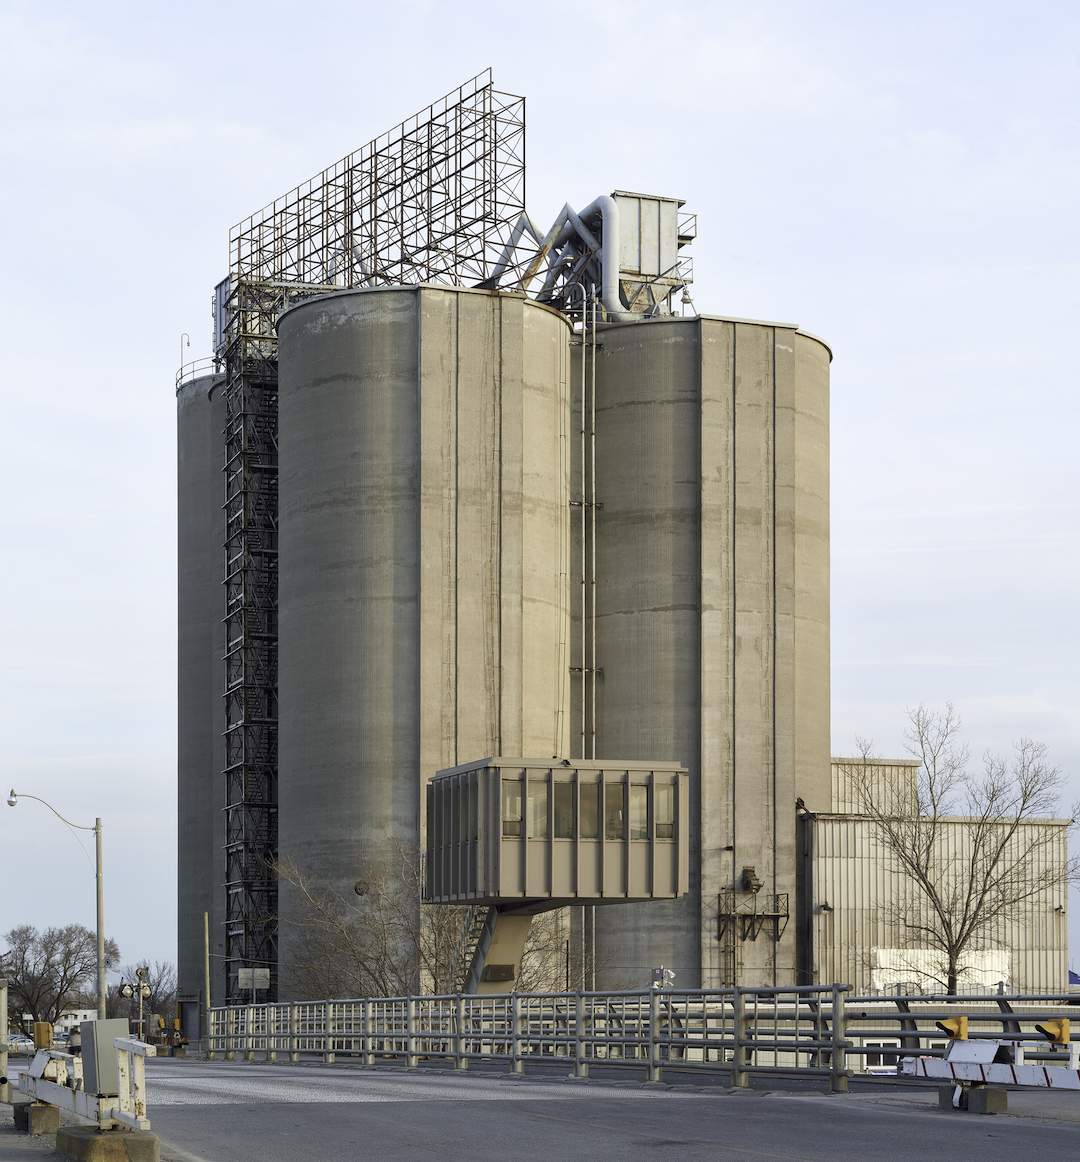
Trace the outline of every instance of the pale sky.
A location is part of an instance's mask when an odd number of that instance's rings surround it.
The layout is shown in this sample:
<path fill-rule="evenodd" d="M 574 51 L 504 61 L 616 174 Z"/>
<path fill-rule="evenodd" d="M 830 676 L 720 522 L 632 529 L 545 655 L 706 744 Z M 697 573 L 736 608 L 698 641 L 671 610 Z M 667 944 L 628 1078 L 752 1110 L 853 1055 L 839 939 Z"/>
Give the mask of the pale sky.
<path fill-rule="evenodd" d="M 899 750 L 908 705 L 954 701 L 976 755 L 1027 733 L 1046 742 L 1080 798 L 1080 633 L 1074 607 L 1080 583 L 1076 330 L 1080 185 L 1079 7 L 1069 3 L 604 3 L 202 3 L 0 3 L 1 394 L 0 511 L 0 780 L 48 798 L 78 823 L 105 817 L 108 928 L 126 960 L 175 957 L 175 378 L 181 331 L 193 337 L 184 359 L 210 352 L 210 289 L 225 271 L 228 226 L 489 65 L 502 89 L 528 96 L 528 208 L 539 221 L 617 187 L 682 196 L 699 217 L 694 300 L 703 313 L 796 322 L 832 345 L 833 753 L 850 751 L 856 734 L 872 737 L 882 753 Z M 5 891 L 0 892 L 0 932 L 17 922 L 93 924 L 93 881 L 84 854 L 42 807 L 0 808 Z"/>

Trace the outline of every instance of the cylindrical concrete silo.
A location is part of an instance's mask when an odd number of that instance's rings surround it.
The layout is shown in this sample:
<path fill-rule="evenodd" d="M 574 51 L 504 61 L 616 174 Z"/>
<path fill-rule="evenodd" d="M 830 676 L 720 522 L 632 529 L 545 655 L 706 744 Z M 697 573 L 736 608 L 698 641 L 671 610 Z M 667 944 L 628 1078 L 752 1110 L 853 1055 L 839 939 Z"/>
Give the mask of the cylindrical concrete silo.
<path fill-rule="evenodd" d="M 561 315 L 518 296 L 428 286 L 343 292 L 306 301 L 288 310 L 279 322 L 279 858 L 292 863 L 317 891 L 347 899 L 377 883 L 398 885 L 401 908 L 417 907 L 408 869 L 420 851 L 422 784 L 435 770 L 484 755 L 566 754 L 569 614 L 566 580 L 568 541 L 567 391 L 568 327 Z M 306 943 L 305 908 L 297 890 L 282 882 L 279 909 L 280 996 L 293 998 L 307 991 L 296 953 Z"/>
<path fill-rule="evenodd" d="M 595 921 L 598 986 L 643 986 L 656 965 L 676 970 L 676 987 L 785 982 L 795 979 L 795 799 L 800 796 L 811 809 L 827 809 L 829 789 L 828 349 L 794 327 L 706 318 L 651 320 L 602 328 L 597 356 L 596 497 L 598 509 L 596 567 L 597 754 L 635 758 L 664 757 L 687 764 L 700 825 L 691 847 L 691 894 L 675 903 L 597 907 Z M 771 910 L 774 896 L 786 897 L 791 919 L 785 926 L 770 919 L 749 939 L 752 924 L 729 914 Z M 747 891 L 746 867 L 762 885 L 757 893 Z"/>
<path fill-rule="evenodd" d="M 225 535 L 222 506 L 223 480 L 224 380 L 209 374 L 183 381 L 177 391 L 178 573 L 178 991 L 181 998 L 199 998 L 204 986 L 204 913 L 210 913 L 212 1000 L 223 1000 L 224 825 L 221 811 L 224 804 L 224 659 L 222 564 Z"/>

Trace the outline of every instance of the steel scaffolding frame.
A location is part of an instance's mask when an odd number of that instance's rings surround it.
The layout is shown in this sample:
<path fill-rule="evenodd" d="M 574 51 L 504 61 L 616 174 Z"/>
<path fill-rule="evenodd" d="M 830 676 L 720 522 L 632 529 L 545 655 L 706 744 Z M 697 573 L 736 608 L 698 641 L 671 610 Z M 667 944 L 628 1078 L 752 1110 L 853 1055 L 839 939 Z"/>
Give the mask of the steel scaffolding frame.
<path fill-rule="evenodd" d="M 272 983 L 265 999 L 276 997 L 277 701 L 277 318 L 288 303 L 315 293 L 379 285 L 432 282 L 469 286 L 489 281 L 506 252 L 525 205 L 525 98 L 495 90 L 490 68 L 242 221 L 229 232 L 229 278 L 223 292 L 223 330 L 216 354 L 224 362 L 226 419 L 224 473 L 226 540 L 224 548 L 226 765 L 225 849 L 226 853 L 226 994 L 229 1002 L 239 1000 L 238 969 L 270 966 Z"/>

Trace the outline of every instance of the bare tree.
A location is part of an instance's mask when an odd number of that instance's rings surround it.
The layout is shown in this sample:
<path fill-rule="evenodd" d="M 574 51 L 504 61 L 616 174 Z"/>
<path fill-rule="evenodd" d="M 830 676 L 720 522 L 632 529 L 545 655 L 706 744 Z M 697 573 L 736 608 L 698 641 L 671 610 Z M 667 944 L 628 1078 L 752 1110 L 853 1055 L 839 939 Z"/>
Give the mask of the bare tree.
<path fill-rule="evenodd" d="M 437 970 L 450 955 L 450 934 L 442 927 L 425 940 L 420 917 L 419 874 L 403 856 L 399 872 L 370 876 L 350 898 L 315 881 L 293 860 L 280 860 L 275 867 L 279 879 L 301 896 L 299 935 L 293 960 L 297 994 L 310 998 L 341 996 L 399 996 L 417 992 L 416 966 L 425 952 L 433 959 Z"/>
<path fill-rule="evenodd" d="M 909 712 L 908 749 L 918 762 L 909 779 L 886 774 L 869 741 L 859 740 L 859 756 L 841 769 L 862 812 L 872 820 L 876 836 L 907 887 L 886 908 L 908 946 L 928 950 L 931 979 L 952 996 L 976 951 L 987 949 L 1006 923 L 1016 920 L 1027 902 L 1077 880 L 1080 865 L 1063 851 L 1060 828 L 1041 825 L 1059 815 L 1059 794 L 1064 781 L 1061 772 L 1049 763 L 1045 745 L 1026 738 L 1017 743 L 1011 761 L 987 752 L 979 773 L 969 773 L 969 751 L 960 738 L 960 721 L 952 705 L 940 711 L 921 706 Z M 1073 807 L 1068 822 L 1075 822 L 1079 808 Z"/>
<path fill-rule="evenodd" d="M 562 991 L 568 988 L 569 920 L 568 909 L 548 910 L 534 916 L 529 931 L 522 956 L 521 969 L 517 984 L 518 992 L 547 992 Z"/>
<path fill-rule="evenodd" d="M 471 911 L 468 907 L 421 904 L 421 881 L 419 853 L 404 851 L 394 873 L 371 877 L 363 883 L 363 892 L 345 896 L 313 881 L 293 860 L 278 861 L 276 875 L 300 895 L 303 904 L 294 956 L 296 993 L 308 998 L 409 995 L 421 991 L 442 994 L 457 992 L 462 985 L 464 938 Z M 524 952 L 519 986 L 524 992 L 563 988 L 565 936 L 555 912 L 534 918 Z"/>
<path fill-rule="evenodd" d="M 21 925 L 4 934 L 8 949 L 4 957 L 12 1003 L 35 1020 L 56 1023 L 63 1012 L 76 1006 L 83 996 L 97 997 L 91 991 L 96 982 L 97 947 L 95 934 L 82 925 L 73 924 L 39 931 L 33 925 Z M 113 967 L 120 957 L 116 941 L 106 940 L 106 967 Z"/>

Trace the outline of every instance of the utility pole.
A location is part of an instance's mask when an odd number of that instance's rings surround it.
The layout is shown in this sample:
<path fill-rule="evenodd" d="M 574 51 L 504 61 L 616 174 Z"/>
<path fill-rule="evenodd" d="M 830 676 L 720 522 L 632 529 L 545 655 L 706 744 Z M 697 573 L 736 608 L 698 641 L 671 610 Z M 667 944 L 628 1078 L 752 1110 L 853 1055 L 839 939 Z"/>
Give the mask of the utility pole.
<path fill-rule="evenodd" d="M 98 995 L 97 1012 L 97 1020 L 106 1020 L 107 981 L 106 977 L 103 874 L 103 838 L 101 817 L 96 817 L 94 826 L 96 853 L 96 913 L 97 935 L 97 991 Z"/>

